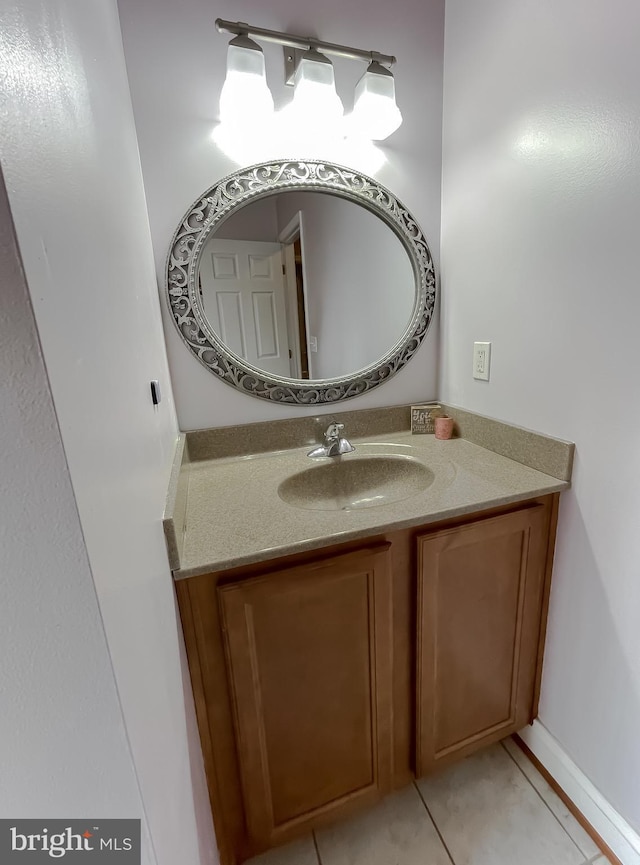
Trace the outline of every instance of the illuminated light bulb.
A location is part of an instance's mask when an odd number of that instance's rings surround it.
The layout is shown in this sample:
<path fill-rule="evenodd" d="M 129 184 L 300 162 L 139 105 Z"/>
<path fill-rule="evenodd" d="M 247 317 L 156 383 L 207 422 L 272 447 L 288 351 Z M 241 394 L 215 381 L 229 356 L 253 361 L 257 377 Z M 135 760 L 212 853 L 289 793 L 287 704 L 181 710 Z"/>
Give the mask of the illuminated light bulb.
<path fill-rule="evenodd" d="M 324 134 L 334 135 L 341 132 L 344 113 L 343 105 L 336 91 L 333 66 L 330 60 L 314 48 L 303 53 L 297 68 L 294 79 L 294 94 L 292 102 L 285 110 L 289 116 L 289 120 L 310 129 L 316 130 Z"/>
<path fill-rule="evenodd" d="M 222 124 L 228 127 L 259 130 L 261 124 L 271 119 L 274 112 L 273 98 L 266 82 L 266 75 L 264 55 L 260 46 L 246 35 L 239 35 L 230 41 L 227 56 L 227 73 L 220 97 L 220 119 Z"/>
<path fill-rule="evenodd" d="M 390 136 L 402 124 L 402 115 L 396 103 L 395 94 L 395 84 L 392 72 L 374 60 L 356 85 L 354 108 L 352 114 L 347 118 L 349 134 L 380 141 Z"/>

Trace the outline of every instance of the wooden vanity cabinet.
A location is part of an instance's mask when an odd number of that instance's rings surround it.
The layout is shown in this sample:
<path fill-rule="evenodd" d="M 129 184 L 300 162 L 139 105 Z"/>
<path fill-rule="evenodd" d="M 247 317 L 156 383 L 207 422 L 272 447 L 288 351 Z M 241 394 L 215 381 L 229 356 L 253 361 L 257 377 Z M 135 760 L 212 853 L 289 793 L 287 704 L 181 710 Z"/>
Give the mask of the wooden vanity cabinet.
<path fill-rule="evenodd" d="M 235 724 L 239 746 L 239 761 L 248 830 L 253 841 L 260 847 L 271 847 L 333 812 L 344 812 L 345 806 L 374 802 L 391 789 L 392 723 L 391 578 L 387 543 L 359 551 L 223 585 L 218 588 Z"/>
<path fill-rule="evenodd" d="M 558 494 L 517 505 L 264 563 L 176 582 L 210 795 L 222 865 L 238 865 L 252 856 L 342 817 L 429 772 L 525 726 L 536 717 Z"/>
<path fill-rule="evenodd" d="M 393 677 L 393 634 L 398 633 L 405 642 L 409 632 L 408 619 L 400 629 L 393 626 L 400 605 L 392 597 L 394 571 L 398 571 L 400 545 L 381 539 L 341 545 L 337 554 L 322 550 L 291 557 L 283 562 L 263 563 L 225 572 L 192 577 L 176 583 L 212 810 L 222 865 L 236 865 L 265 850 L 285 842 L 381 798 L 393 788 L 394 740 L 394 706 L 401 688 L 408 730 L 410 676 Z M 407 756 L 405 776 L 410 778 Z M 401 573 L 408 572 L 402 559 Z"/>
<path fill-rule="evenodd" d="M 549 513 L 543 504 L 539 504 L 466 525 L 423 534 L 417 538 L 418 554 L 416 774 L 425 775 L 439 765 L 465 755 L 487 743 L 506 736 L 524 727 L 533 717 L 546 569 Z"/>

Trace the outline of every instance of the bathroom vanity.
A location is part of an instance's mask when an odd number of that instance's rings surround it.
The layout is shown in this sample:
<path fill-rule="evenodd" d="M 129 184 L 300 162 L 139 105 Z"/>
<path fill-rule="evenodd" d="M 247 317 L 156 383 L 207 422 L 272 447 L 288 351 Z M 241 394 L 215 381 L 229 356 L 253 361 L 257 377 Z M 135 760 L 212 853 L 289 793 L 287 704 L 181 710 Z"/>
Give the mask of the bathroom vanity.
<path fill-rule="evenodd" d="M 450 442 L 411 434 L 409 405 L 189 432 L 181 438 L 169 492 L 165 529 L 182 619 L 214 821 L 223 865 L 232 865 L 372 803 L 390 791 L 523 727 L 536 717 L 559 494 L 569 484 L 573 445 L 450 408 L 459 436 Z M 216 379 L 247 395 L 285 406 L 328 407 L 382 386 L 417 355 L 432 320 L 437 291 L 435 268 L 425 236 L 407 207 L 374 179 L 347 167 L 314 160 L 279 160 L 241 169 L 203 192 L 180 220 L 167 257 L 166 296 L 171 317 L 186 348 Z M 355 450 L 340 437 L 341 423 Z"/>
<path fill-rule="evenodd" d="M 213 814 L 223 865 L 234 864 L 372 803 L 394 789 L 522 728 L 536 717 L 559 494 L 568 484 L 573 446 L 500 424 L 459 412 L 458 425 L 468 437 L 440 443 L 431 436 L 410 436 L 408 408 L 388 410 L 388 431 L 351 439 L 357 450 L 340 461 L 393 459 L 418 462 L 430 475 L 427 485 L 405 497 L 371 506 L 382 480 L 346 510 L 315 493 L 313 479 L 309 480 L 309 501 L 287 502 L 287 483 L 310 469 L 309 443 L 317 440 L 318 418 L 224 430 L 190 433 L 180 447 L 169 496 L 166 529 L 186 643 Z M 372 421 L 373 412 L 336 414 L 358 432 Z M 485 436 L 512 459 L 474 443 Z M 535 468 L 514 461 L 529 453 Z M 278 451 L 273 444 L 285 441 L 290 447 Z"/>

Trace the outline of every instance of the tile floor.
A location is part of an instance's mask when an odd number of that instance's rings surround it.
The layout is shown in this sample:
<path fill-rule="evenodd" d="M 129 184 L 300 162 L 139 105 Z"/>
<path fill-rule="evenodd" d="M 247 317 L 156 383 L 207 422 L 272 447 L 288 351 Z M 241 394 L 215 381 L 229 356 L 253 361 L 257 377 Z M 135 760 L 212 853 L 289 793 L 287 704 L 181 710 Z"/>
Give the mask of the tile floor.
<path fill-rule="evenodd" d="M 509 739 L 472 756 L 452 767 L 391 795 L 372 809 L 286 846 L 254 858 L 248 865 L 608 865 L 608 861 L 531 763 L 513 741 Z"/>

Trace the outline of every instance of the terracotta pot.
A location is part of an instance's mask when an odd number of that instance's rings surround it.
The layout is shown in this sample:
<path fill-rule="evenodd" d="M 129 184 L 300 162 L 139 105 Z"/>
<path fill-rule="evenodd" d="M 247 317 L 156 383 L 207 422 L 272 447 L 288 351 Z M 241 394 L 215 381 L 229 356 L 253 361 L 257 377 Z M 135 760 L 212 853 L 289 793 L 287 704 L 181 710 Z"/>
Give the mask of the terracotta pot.
<path fill-rule="evenodd" d="M 435 419 L 435 439 L 446 440 L 451 439 L 453 432 L 453 428 L 454 422 L 452 417 L 439 417 Z"/>

